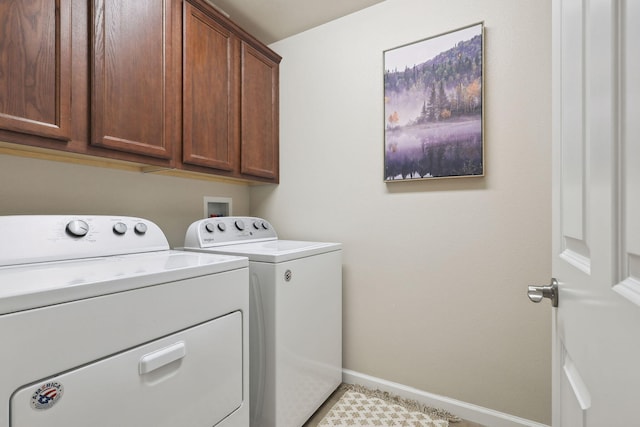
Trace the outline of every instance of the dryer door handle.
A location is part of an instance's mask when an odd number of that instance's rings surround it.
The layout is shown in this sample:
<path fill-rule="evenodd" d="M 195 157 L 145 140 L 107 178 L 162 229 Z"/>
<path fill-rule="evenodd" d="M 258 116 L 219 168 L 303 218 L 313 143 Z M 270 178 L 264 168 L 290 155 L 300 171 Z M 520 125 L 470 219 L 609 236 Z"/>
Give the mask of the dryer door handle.
<path fill-rule="evenodd" d="M 185 342 L 181 341 L 174 344 L 145 355 L 139 360 L 139 374 L 142 375 L 146 374 L 185 357 L 186 353 L 186 347 Z"/>

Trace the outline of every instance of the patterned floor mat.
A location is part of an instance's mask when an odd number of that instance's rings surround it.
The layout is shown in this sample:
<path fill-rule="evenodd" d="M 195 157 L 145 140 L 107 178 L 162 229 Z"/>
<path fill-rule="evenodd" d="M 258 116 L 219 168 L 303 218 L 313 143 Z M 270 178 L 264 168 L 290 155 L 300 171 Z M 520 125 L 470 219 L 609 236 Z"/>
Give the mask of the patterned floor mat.
<path fill-rule="evenodd" d="M 350 426 L 369 427 L 384 426 L 393 427 L 397 426 L 418 427 L 449 427 L 449 420 L 456 422 L 458 418 L 444 411 L 423 406 L 416 402 L 400 398 L 378 390 L 372 391 L 360 386 L 348 386 L 349 388 L 324 418 L 320 421 L 319 426 Z"/>

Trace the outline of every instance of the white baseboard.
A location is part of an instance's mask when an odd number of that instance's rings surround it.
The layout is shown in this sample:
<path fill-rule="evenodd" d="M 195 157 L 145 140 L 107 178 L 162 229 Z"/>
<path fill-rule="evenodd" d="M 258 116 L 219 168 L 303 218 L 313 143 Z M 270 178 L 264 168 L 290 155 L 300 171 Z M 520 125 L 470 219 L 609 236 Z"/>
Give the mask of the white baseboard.
<path fill-rule="evenodd" d="M 391 393 L 407 399 L 411 399 L 426 405 L 443 409 L 448 411 L 464 419 L 484 425 L 488 427 L 550 427 L 543 424 L 479 406 L 442 396 L 437 395 L 410 387 L 346 369 L 343 369 L 343 382 L 350 384 L 358 384 L 371 389 L 377 389 Z M 455 427 L 455 423 L 451 423 L 450 427 Z"/>

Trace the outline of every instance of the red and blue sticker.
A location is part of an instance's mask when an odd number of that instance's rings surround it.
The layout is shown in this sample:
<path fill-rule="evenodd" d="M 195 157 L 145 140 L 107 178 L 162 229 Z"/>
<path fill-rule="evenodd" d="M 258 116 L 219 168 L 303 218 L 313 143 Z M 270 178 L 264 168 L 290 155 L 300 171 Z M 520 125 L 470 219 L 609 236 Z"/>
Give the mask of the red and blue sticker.
<path fill-rule="evenodd" d="M 55 405 L 62 396 L 64 390 L 62 384 L 53 381 L 42 384 L 33 394 L 31 398 L 31 408 L 38 410 L 45 410 L 50 408 Z"/>

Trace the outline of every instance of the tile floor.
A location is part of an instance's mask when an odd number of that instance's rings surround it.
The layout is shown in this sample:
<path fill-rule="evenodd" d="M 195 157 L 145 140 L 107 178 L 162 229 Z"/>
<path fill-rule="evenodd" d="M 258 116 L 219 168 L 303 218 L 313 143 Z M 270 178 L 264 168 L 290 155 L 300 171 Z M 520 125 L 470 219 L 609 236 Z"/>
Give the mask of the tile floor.
<path fill-rule="evenodd" d="M 338 401 L 344 392 L 343 390 L 336 390 L 325 402 L 314 414 L 302 427 L 316 427 L 322 419 L 330 410 L 333 405 L 338 402 Z M 482 425 L 469 421 L 463 420 L 461 422 L 455 423 L 450 422 L 450 427 L 486 427 Z"/>

